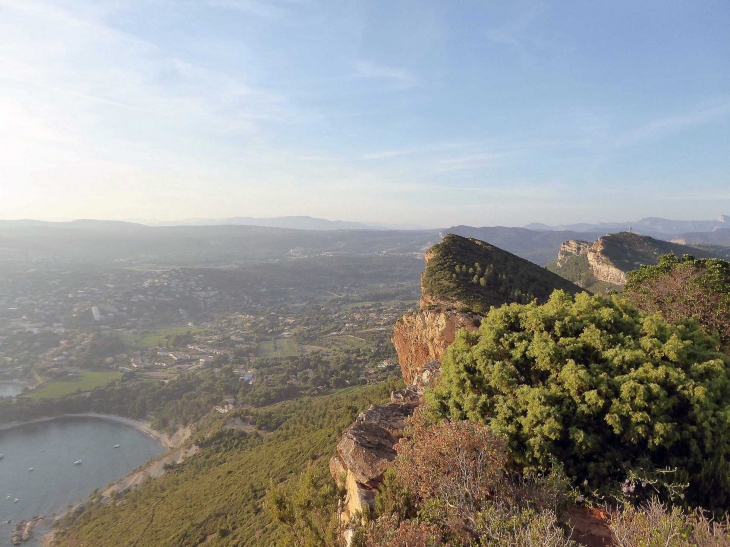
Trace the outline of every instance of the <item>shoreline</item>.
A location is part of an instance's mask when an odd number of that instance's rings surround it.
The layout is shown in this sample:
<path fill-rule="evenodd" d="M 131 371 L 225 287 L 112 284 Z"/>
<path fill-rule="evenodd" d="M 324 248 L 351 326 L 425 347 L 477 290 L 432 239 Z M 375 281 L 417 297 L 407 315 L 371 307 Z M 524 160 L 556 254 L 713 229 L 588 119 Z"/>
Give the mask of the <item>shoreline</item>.
<path fill-rule="evenodd" d="M 65 418 L 89 418 L 110 421 L 133 428 L 155 439 L 167 449 L 163 454 L 151 460 L 141 467 L 131 472 L 107 486 L 104 491 L 107 496 L 114 490 L 119 490 L 121 485 L 126 488 L 136 486 L 142 483 L 145 479 L 158 477 L 163 474 L 165 463 L 179 463 L 185 458 L 196 453 L 198 449 L 195 445 L 187 450 L 182 447 L 184 442 L 190 435 L 190 427 L 180 428 L 175 434 L 171 435 L 154 430 L 148 422 L 127 418 L 112 414 L 103 414 L 92 412 L 85 413 L 72 413 L 54 416 L 43 417 L 23 422 L 13 422 L 0 425 L 0 432 L 38 423 L 43 423 Z M 40 546 L 47 547 L 51 545 L 55 535 L 55 523 L 69 512 L 65 511 L 46 520 L 37 526 L 37 540 Z"/>
<path fill-rule="evenodd" d="M 111 414 L 103 414 L 91 412 L 79 413 L 64 414 L 57 416 L 42 417 L 27 421 L 21 422 L 12 422 L 0 425 L 0 431 L 9 430 L 28 425 L 48 422 L 59 419 L 66 418 L 89 418 L 105 420 L 114 422 L 131 427 L 150 436 L 159 442 L 169 450 L 176 447 L 177 443 L 170 435 L 154 430 L 151 426 L 149 422 L 140 421 Z"/>

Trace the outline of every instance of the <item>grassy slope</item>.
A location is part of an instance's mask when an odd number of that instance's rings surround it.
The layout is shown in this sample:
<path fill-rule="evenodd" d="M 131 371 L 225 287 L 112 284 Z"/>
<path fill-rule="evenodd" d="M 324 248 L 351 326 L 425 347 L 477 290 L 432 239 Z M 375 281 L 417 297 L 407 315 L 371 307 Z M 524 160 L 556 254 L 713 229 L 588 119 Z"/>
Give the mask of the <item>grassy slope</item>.
<path fill-rule="evenodd" d="M 130 494 L 118 506 L 102 506 L 91 509 L 69 529 L 68 535 L 59 541 L 62 546 L 115 547 L 129 546 L 144 547 L 182 547 L 196 545 L 207 540 L 207 546 L 269 546 L 274 544 L 279 530 L 262 509 L 266 489 L 273 483 L 279 483 L 299 474 L 309 464 L 326 467 L 343 430 L 351 425 L 356 415 L 372 403 L 384 401 L 396 384 L 383 384 L 362 388 L 350 388 L 337 395 L 276 405 L 270 410 L 283 419 L 282 425 L 262 441 L 252 436 L 246 442 L 249 446 L 231 447 L 230 439 L 215 443 L 159 479 L 147 483 L 139 490 Z"/>
<path fill-rule="evenodd" d="M 441 243 L 431 248 L 432 257 L 429 261 L 422 277 L 422 285 L 425 294 L 438 298 L 452 299 L 464 304 L 471 310 L 485 314 L 491 306 L 498 306 L 505 303 L 531 300 L 536 297 L 542 303 L 556 289 L 562 289 L 572 294 L 581 292 L 581 288 L 557 275 L 524 259 L 479 240 L 448 234 Z M 473 281 L 473 275 L 480 275 L 486 279 L 485 285 Z M 476 268 L 477 263 L 482 271 L 469 272 L 468 268 Z M 466 272 L 456 272 L 457 266 L 467 268 Z M 515 295 L 515 291 L 520 291 L 524 296 Z"/>

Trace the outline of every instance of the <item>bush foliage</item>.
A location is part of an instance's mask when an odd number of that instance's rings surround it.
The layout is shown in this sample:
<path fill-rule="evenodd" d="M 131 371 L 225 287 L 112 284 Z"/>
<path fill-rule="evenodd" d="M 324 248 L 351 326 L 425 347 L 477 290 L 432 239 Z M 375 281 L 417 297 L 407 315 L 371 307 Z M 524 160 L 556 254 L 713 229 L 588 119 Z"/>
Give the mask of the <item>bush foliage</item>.
<path fill-rule="evenodd" d="M 686 254 L 681 260 L 674 255 L 661 256 L 658 266 L 643 266 L 628 274 L 625 293 L 637 307 L 647 312 L 660 312 L 667 321 L 676 321 L 688 317 L 695 317 L 708 332 L 718 336 L 720 345 L 726 347 L 730 346 L 730 262 L 719 259 L 697 259 Z"/>
<path fill-rule="evenodd" d="M 688 513 L 677 507 L 667 508 L 654 499 L 641 507 L 628 507 L 614 514 L 610 526 L 616 547 L 730 547 L 730 530 L 727 519 L 723 521 L 712 521 L 699 511 Z"/>
<path fill-rule="evenodd" d="M 567 486 L 565 478 L 557 469 L 545 476 L 521 477 L 505 469 L 507 457 L 504 440 L 496 436 L 489 427 L 474 421 L 462 420 L 441 420 L 432 424 L 426 411 L 418 408 L 410 420 L 403 437 L 396 446 L 397 456 L 376 499 L 376 519 L 368 524 L 364 539 L 357 547 L 416 547 L 438 545 L 453 547 L 475 547 L 479 545 L 542 547 L 560 547 L 572 545 L 558 521 L 558 514 L 564 502 Z"/>
<path fill-rule="evenodd" d="M 562 463 L 568 476 L 591 491 L 604 490 L 620 481 L 634 469 L 676 469 L 675 480 L 689 484 L 686 501 L 710 508 L 730 507 L 730 406 L 730 357 L 715 351 L 716 341 L 705 333 L 694 320 L 670 324 L 658 315 L 645 315 L 624 299 L 591 296 L 585 293 L 573 297 L 557 290 L 546 304 L 511 305 L 491 310 L 476 333 L 461 332 L 445 356 L 440 384 L 429 395 L 430 406 L 442 416 L 488 423 L 496 434 L 505 436 L 513 466 L 523 471 L 546 470 L 556 460 Z"/>

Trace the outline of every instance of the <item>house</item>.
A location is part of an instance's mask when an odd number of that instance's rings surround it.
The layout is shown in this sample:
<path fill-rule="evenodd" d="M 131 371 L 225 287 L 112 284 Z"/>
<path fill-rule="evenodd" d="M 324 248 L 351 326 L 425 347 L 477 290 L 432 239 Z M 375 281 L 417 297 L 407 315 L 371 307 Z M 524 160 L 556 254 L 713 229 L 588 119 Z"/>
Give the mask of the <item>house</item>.
<path fill-rule="evenodd" d="M 234 408 L 232 404 L 225 404 L 227 405 L 219 406 L 215 406 L 213 409 L 222 414 L 226 414 L 233 410 Z"/>
<path fill-rule="evenodd" d="M 248 382 L 252 382 L 254 378 L 254 374 L 253 371 L 246 371 L 240 378 L 241 381 Z"/>

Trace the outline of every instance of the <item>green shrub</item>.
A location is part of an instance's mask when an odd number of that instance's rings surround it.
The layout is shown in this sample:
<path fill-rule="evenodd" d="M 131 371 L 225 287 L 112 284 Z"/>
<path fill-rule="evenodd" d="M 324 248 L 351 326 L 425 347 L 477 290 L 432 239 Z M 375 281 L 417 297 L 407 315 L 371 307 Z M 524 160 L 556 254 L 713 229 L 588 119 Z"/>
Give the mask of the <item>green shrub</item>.
<path fill-rule="evenodd" d="M 644 315 L 624 299 L 595 297 L 584 293 L 574 297 L 557 290 L 546 304 L 511 305 L 491 310 L 476 333 L 461 331 L 445 356 L 440 384 L 427 396 L 431 407 L 440 415 L 460 419 L 467 418 L 489 424 L 495 433 L 505 436 L 512 465 L 521 470 L 532 471 L 546 470 L 555 459 L 562 463 L 568 476 L 588 490 L 604 490 L 626 477 L 633 468 L 676 468 L 676 480 L 689 483 L 686 501 L 713 509 L 730 507 L 730 406 L 730 357 L 714 351 L 715 343 L 693 320 L 671 325 L 658 315 Z"/>

